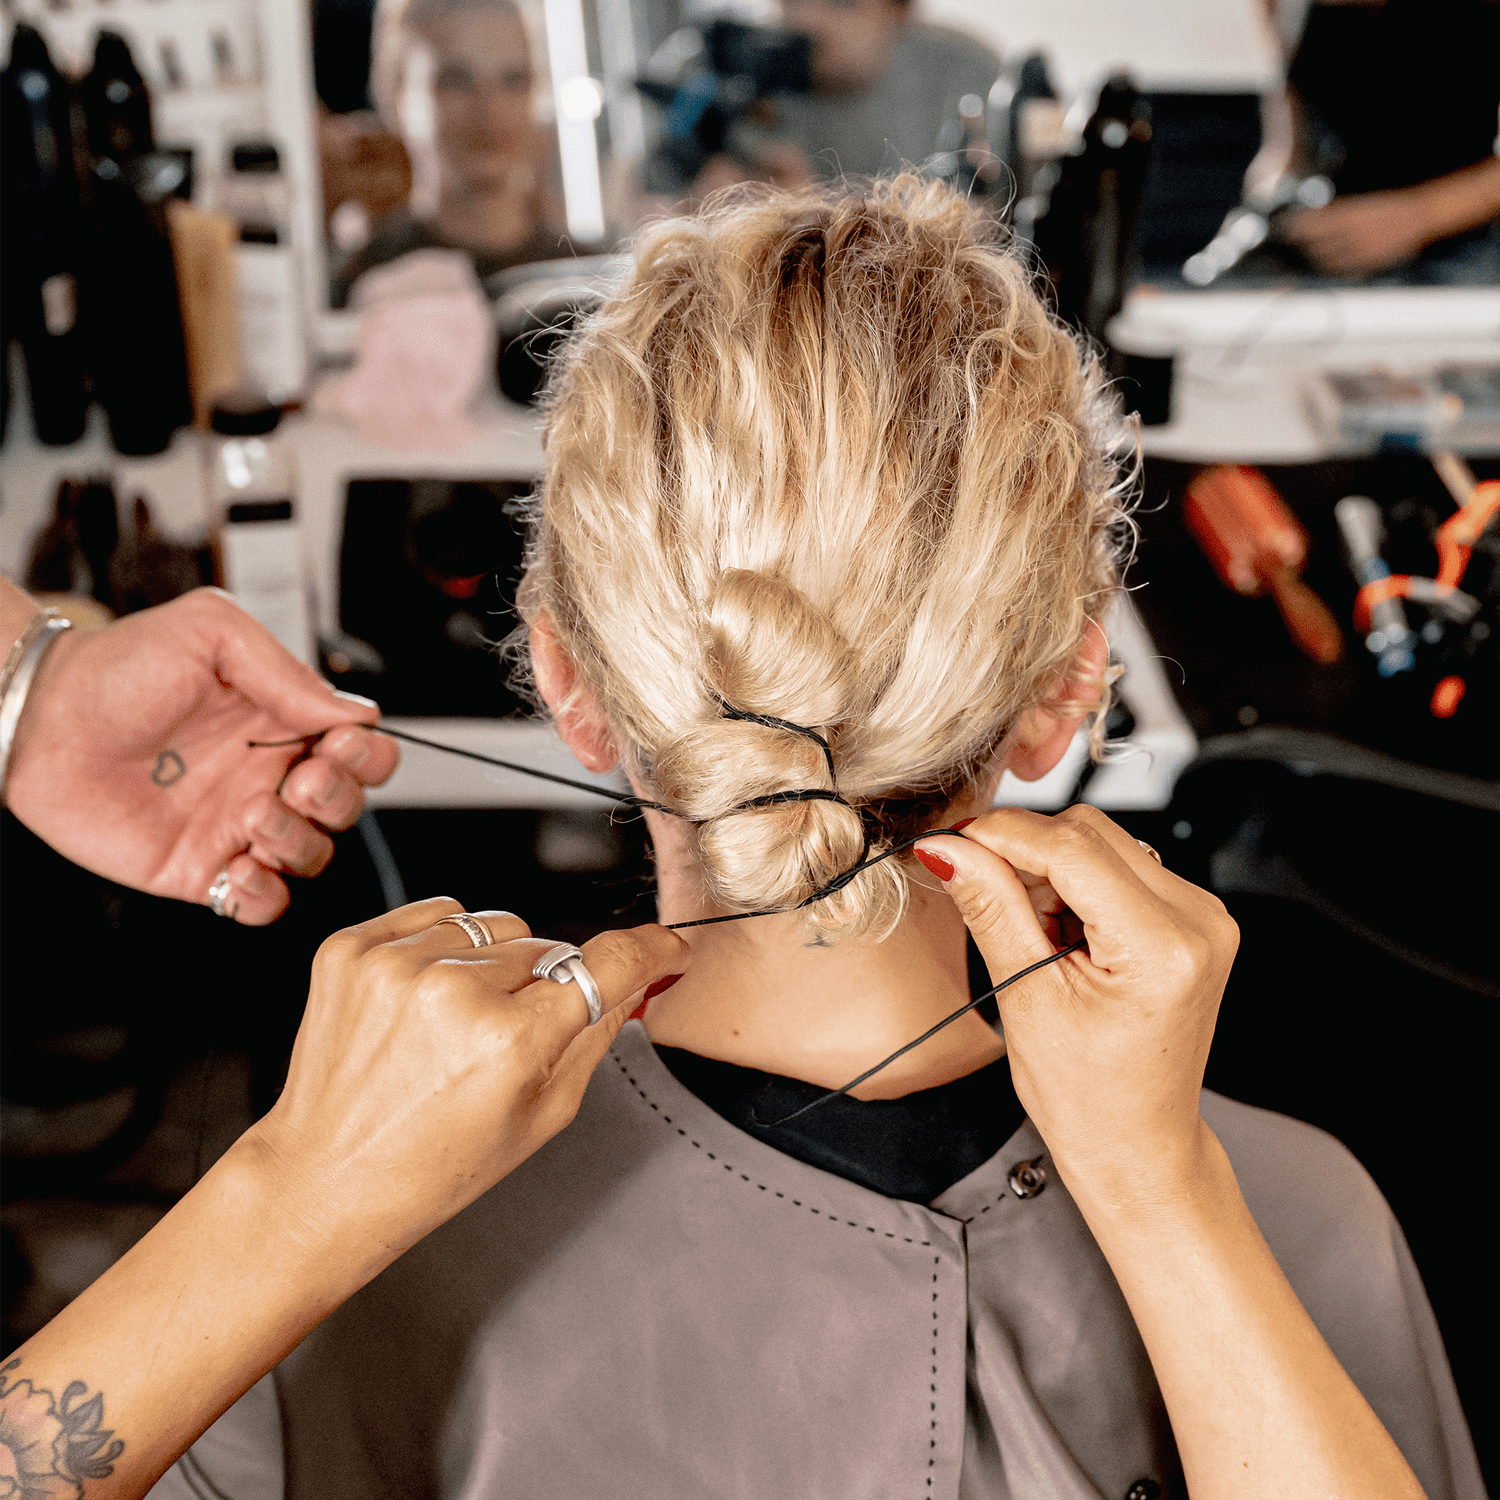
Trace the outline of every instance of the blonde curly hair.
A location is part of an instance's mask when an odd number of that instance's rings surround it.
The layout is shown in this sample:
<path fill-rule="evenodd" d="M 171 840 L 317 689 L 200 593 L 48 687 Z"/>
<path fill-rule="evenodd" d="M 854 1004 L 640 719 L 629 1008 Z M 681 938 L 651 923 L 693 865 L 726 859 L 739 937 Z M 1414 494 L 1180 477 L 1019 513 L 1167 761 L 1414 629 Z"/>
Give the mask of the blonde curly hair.
<path fill-rule="evenodd" d="M 996 244 L 992 223 L 948 188 L 907 175 L 865 189 L 730 190 L 694 217 L 658 222 L 641 231 L 630 276 L 566 346 L 548 387 L 545 486 L 537 498 L 520 608 L 529 624 L 544 615 L 613 728 L 628 768 L 651 795 L 690 820 L 705 894 L 728 910 L 792 909 L 862 858 L 920 830 L 986 775 L 1017 716 L 1055 691 L 1115 588 L 1125 517 L 1109 446 L 1110 415 L 1094 360 L 1043 308 L 1024 262 Z M 828 938 L 888 931 L 904 911 L 909 867 L 889 858 L 803 911 L 810 928 Z M 724 715 L 723 706 L 816 728 L 829 742 L 840 798 L 736 808 L 774 791 L 835 787 L 821 747 L 801 734 Z"/>

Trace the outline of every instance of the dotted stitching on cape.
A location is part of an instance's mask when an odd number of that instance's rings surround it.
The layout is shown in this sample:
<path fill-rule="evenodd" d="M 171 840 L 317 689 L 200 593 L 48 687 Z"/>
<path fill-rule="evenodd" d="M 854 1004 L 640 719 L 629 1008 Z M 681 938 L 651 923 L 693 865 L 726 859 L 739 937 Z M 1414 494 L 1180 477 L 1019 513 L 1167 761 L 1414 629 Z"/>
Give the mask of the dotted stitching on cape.
<path fill-rule="evenodd" d="M 937 1393 L 936 1379 L 938 1374 L 938 1293 L 937 1289 L 941 1257 L 935 1256 L 933 1261 L 934 1269 L 932 1276 L 933 1291 L 931 1295 L 933 1320 L 931 1356 L 932 1360 L 930 1390 L 930 1432 L 927 1486 L 929 1493 L 933 1487 L 933 1476 L 932 1471 L 935 1466 Z"/>
<path fill-rule="evenodd" d="M 825 1214 L 822 1210 L 803 1204 L 801 1200 L 789 1199 L 794 1207 L 806 1207 L 811 1214 L 826 1218 L 829 1223 L 836 1226 L 841 1223 L 849 1227 L 862 1228 L 873 1234 L 883 1233 L 885 1238 L 899 1239 L 906 1244 L 930 1248 L 931 1242 L 898 1235 L 890 1231 L 880 1231 L 876 1226 L 862 1225 L 852 1220 L 841 1220 L 834 1214 Z M 657 1105 L 653 1103 L 634 1077 L 629 1074 L 628 1065 L 614 1052 L 610 1053 L 611 1058 L 631 1085 L 635 1087 L 638 1094 L 653 1110 L 657 1110 Z M 678 1135 L 688 1141 L 696 1149 L 703 1151 L 709 1160 L 718 1160 L 714 1153 L 705 1149 L 701 1142 L 692 1139 L 682 1127 L 674 1127 Z M 731 1163 L 720 1163 L 726 1172 L 738 1175 L 745 1183 L 750 1183 L 752 1178 L 736 1169 Z M 786 1199 L 786 1194 L 778 1190 L 771 1190 L 765 1183 L 756 1182 L 755 1186 L 761 1191 L 773 1191 L 776 1198 Z M 658 1111 L 663 1122 L 669 1125 L 673 1123 L 671 1117 Z M 937 1315 L 934 1308 L 934 1326 Z M 932 1353 L 936 1357 L 936 1347 Z"/>

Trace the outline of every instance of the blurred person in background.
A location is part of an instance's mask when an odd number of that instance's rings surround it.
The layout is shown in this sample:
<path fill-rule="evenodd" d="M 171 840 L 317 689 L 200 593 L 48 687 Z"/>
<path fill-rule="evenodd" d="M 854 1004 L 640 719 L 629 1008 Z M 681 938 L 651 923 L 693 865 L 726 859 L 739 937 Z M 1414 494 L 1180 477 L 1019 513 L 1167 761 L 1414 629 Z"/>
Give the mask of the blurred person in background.
<path fill-rule="evenodd" d="M 1328 274 L 1361 277 L 1400 271 L 1403 279 L 1439 283 L 1500 281 L 1500 4 L 1493 0 L 1355 0 L 1270 0 L 1270 8 L 1289 60 L 1287 90 L 1267 103 L 1266 145 L 1251 172 L 1261 180 L 1285 172 L 1322 174 L 1332 183 L 1336 196 L 1325 206 L 1298 210 L 1285 235 L 1315 268 Z"/>
<path fill-rule="evenodd" d="M 922 167 L 937 152 L 956 149 L 963 139 L 962 102 L 982 104 L 999 73 L 1001 60 L 989 48 L 955 29 L 918 22 L 913 18 L 914 0 L 780 0 L 781 24 L 813 39 L 811 93 L 779 96 L 775 101 L 776 121 L 755 172 L 723 156 L 711 159 L 695 185 L 696 198 L 730 182 L 756 176 L 788 187 L 822 178 L 890 175 L 903 166 Z"/>
<path fill-rule="evenodd" d="M 443 248 L 468 251 L 481 278 L 512 266 L 572 253 L 551 182 L 555 145 L 553 129 L 538 116 L 535 54 L 522 13 L 513 0 L 381 0 L 376 12 L 371 87 L 381 118 L 402 138 L 412 166 L 410 197 L 374 224 L 369 240 L 334 271 L 332 295 L 334 306 L 345 306 L 355 282 L 365 271 L 418 249 Z"/>

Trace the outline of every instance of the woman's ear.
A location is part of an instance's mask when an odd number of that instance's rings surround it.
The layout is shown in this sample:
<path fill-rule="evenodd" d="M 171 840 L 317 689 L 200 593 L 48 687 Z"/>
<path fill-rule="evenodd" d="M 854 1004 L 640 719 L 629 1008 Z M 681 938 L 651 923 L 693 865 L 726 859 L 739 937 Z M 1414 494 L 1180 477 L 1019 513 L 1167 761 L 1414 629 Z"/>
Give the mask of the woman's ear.
<path fill-rule="evenodd" d="M 596 774 L 613 770 L 621 757 L 610 727 L 588 687 L 579 682 L 576 664 L 543 615 L 532 627 L 529 639 L 534 675 L 541 697 L 553 715 L 558 734 L 584 768 Z"/>
<path fill-rule="evenodd" d="M 1008 738 L 1002 765 L 1023 781 L 1038 781 L 1057 765 L 1078 730 L 1081 719 L 1076 712 L 1066 712 L 1059 706 L 1098 703 L 1108 665 L 1109 647 L 1102 628 L 1091 620 L 1071 669 L 1043 703 L 1023 713 Z"/>

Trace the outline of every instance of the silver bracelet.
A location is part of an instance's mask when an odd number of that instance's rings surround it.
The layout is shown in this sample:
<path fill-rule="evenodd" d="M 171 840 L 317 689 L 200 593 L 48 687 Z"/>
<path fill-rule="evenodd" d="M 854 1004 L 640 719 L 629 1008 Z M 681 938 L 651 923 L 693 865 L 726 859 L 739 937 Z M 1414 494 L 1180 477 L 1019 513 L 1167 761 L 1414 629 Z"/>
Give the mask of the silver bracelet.
<path fill-rule="evenodd" d="M 58 615 L 56 609 L 39 612 L 29 623 L 26 630 L 12 648 L 0 673 L 0 799 L 7 783 L 15 736 L 30 689 L 41 661 L 61 633 L 71 627 L 71 621 Z"/>

